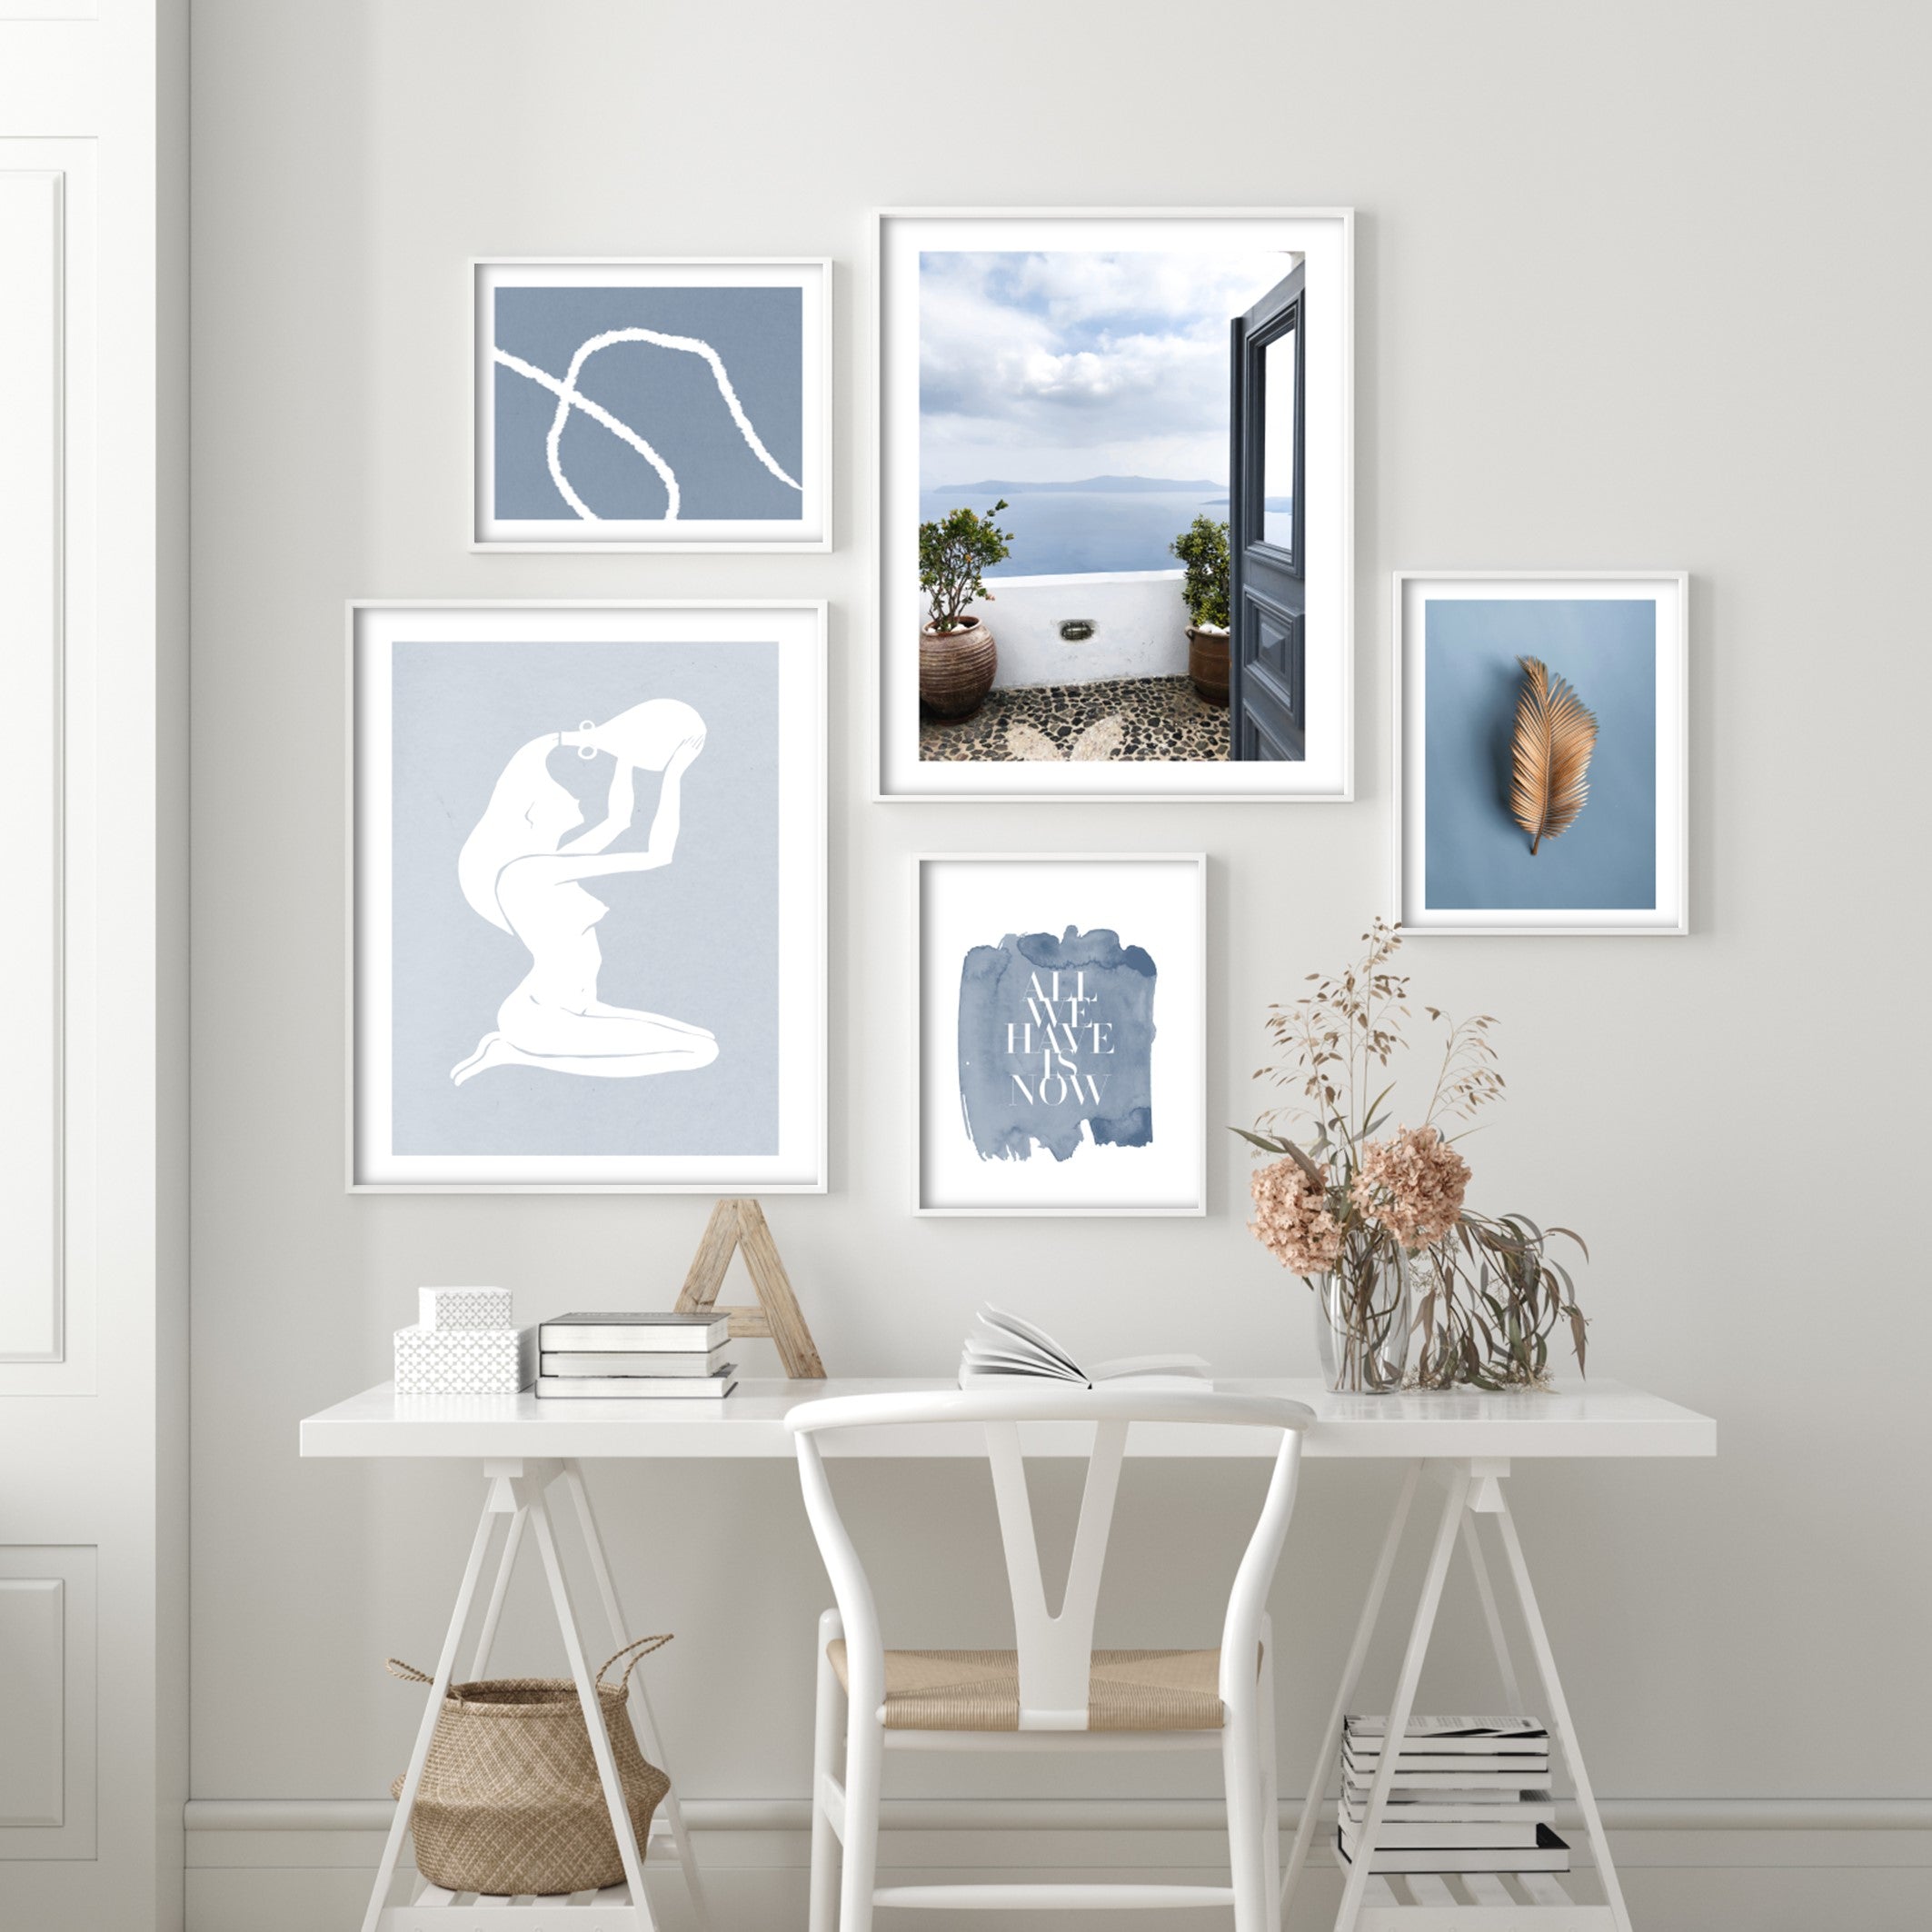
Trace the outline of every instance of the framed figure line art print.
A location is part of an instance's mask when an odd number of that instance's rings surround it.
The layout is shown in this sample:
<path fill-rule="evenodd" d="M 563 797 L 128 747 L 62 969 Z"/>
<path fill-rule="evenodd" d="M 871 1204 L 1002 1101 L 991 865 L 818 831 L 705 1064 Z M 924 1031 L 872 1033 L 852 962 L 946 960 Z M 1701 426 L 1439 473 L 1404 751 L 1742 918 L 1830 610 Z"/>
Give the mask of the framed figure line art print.
<path fill-rule="evenodd" d="M 827 260 L 483 260 L 473 263 L 473 547 L 517 550 L 825 551 L 830 549 L 831 261 Z"/>
<path fill-rule="evenodd" d="M 394 603 L 350 606 L 351 974 L 349 1185 L 354 1190 L 812 1192 L 825 1187 L 824 606 L 801 603 Z"/>
<path fill-rule="evenodd" d="M 915 1211 L 925 1214 L 1037 1215 L 1196 1215 L 1204 1213 L 1205 857 L 1198 854 L 1066 856 L 927 855 L 915 861 L 917 951 Z"/>
<path fill-rule="evenodd" d="M 1681 935 L 1688 931 L 1688 576 L 1681 573 L 1403 573 L 1394 580 L 1396 828 L 1394 895 L 1398 922 L 1409 932 L 1472 935 Z"/>
<path fill-rule="evenodd" d="M 875 226 L 879 472 L 878 795 L 881 798 L 1343 800 L 1352 796 L 1353 514 L 1353 214 L 1346 209 L 927 210 L 886 210 Z"/>

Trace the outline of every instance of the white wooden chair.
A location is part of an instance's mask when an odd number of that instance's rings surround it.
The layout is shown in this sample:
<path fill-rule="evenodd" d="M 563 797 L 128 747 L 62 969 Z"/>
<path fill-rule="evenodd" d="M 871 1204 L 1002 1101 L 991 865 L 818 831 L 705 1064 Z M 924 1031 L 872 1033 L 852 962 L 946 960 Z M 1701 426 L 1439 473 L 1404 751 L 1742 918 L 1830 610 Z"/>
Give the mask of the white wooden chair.
<path fill-rule="evenodd" d="M 1286 1399 L 1215 1392 L 1035 1387 L 887 1394 L 810 1400 L 790 1411 L 807 1509 L 838 1603 L 820 1619 L 809 1932 L 869 1932 L 874 1905 L 952 1908 L 1102 1908 L 1232 1905 L 1237 1932 L 1270 1929 L 1280 1888 L 1271 1637 L 1265 1606 L 1291 1514 L 1308 1409 Z M 875 1874 L 883 1752 L 891 1747 L 952 1750 L 1204 1748 L 1221 1752 L 1232 1880 L 1229 1887 L 1059 1883 L 877 1887 Z M 991 1469 L 1010 1585 L 1016 1651 L 886 1651 L 866 1573 L 834 1502 L 818 1439 L 834 1430 L 965 1426 L 981 1432 Z M 1281 1440 L 1260 1516 L 1237 1569 L 1217 1650 L 1096 1651 L 1091 1648 L 1096 1604 L 1128 1430 L 1132 1424 L 1235 1426 L 1280 1431 Z M 1022 1455 L 1023 1426 L 1092 1424 L 1085 1486 L 1061 1609 L 1048 1612 Z M 843 1780 L 836 1775 L 842 1700 L 845 1704 Z M 1053 1449 L 1085 1432 L 1059 1429 Z"/>

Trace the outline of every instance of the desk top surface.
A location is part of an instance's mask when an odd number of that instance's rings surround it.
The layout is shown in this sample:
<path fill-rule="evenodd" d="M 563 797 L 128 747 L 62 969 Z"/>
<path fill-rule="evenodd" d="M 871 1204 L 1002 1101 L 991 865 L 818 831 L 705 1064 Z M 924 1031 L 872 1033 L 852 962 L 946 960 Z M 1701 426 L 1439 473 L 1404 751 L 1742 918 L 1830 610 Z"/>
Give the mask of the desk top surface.
<path fill-rule="evenodd" d="M 724 1401 L 538 1399 L 533 1392 L 490 1396 L 400 1396 L 385 1382 L 301 1421 L 303 1457 L 615 1459 L 638 1458 L 790 1459 L 795 1451 L 782 1418 L 799 1401 L 823 1397 L 951 1388 L 938 1379 L 834 1379 L 821 1381 L 744 1379 Z M 1715 1420 L 1618 1381 L 1565 1379 L 1550 1392 L 1416 1392 L 1383 1396 L 1331 1394 L 1314 1378 L 1218 1380 L 1222 1389 L 1288 1398 L 1306 1404 L 1317 1418 L 1303 1444 L 1309 1459 L 1708 1457 L 1717 1453 Z M 1262 1428 L 1158 1422 L 1135 1425 L 1127 1442 L 1130 1457 L 1272 1457 L 1280 1436 Z M 878 1458 L 982 1456 L 983 1433 L 969 1425 L 871 1429 L 822 1439 L 826 1454 Z M 1086 1455 L 1091 1437 L 1086 1423 L 1021 1424 L 1022 1445 L 1029 1455 Z"/>

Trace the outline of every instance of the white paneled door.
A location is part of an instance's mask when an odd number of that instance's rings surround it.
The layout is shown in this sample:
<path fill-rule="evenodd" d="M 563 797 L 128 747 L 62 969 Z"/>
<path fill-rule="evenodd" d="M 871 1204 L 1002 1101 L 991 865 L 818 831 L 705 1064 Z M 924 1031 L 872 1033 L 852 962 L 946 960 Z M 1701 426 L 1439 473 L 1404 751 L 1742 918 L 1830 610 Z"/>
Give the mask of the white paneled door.
<path fill-rule="evenodd" d="M 5 937 L 0 958 L 6 1046 L 0 1126 L 0 1926 L 53 1932 L 179 1926 L 185 1752 L 184 1093 L 181 911 L 185 898 L 178 730 L 184 681 L 185 0 L 0 0 L 0 814 L 5 826 Z"/>

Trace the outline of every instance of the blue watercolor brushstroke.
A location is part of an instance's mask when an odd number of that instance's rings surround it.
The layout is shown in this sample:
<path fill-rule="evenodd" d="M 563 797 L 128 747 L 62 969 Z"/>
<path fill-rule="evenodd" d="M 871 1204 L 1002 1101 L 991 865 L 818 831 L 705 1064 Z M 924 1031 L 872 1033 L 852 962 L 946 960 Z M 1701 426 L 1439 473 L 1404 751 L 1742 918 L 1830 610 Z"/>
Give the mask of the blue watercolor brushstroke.
<path fill-rule="evenodd" d="M 1070 925 L 1059 939 L 1049 933 L 1007 934 L 998 945 L 970 949 L 961 967 L 958 1045 L 960 1098 L 966 1131 L 981 1160 L 1028 1160 L 1038 1144 L 1061 1162 L 1071 1159 L 1087 1137 L 1096 1144 L 1137 1147 L 1152 1144 L 1151 1065 L 1157 966 L 1144 947 L 1122 945 L 1116 932 L 1100 928 L 1085 934 Z"/>

